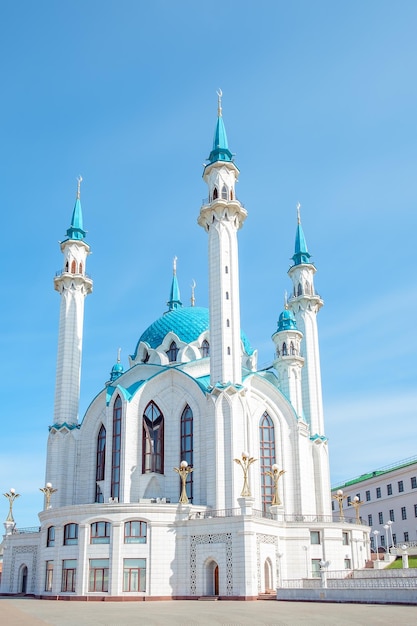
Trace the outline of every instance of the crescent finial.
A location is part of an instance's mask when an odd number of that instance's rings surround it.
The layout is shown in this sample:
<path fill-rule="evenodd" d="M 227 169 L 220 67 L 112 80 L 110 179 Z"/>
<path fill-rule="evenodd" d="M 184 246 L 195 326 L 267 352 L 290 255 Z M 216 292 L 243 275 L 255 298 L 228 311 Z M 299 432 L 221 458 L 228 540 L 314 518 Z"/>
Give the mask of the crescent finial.
<path fill-rule="evenodd" d="M 221 89 L 219 88 L 217 92 L 216 92 L 218 96 L 218 116 L 221 117 L 222 115 L 222 109 L 221 102 L 222 96 L 223 94 Z"/>
<path fill-rule="evenodd" d="M 80 197 L 80 189 L 81 183 L 83 179 L 81 175 L 79 175 L 76 180 L 77 180 L 77 199 L 81 198 Z"/>

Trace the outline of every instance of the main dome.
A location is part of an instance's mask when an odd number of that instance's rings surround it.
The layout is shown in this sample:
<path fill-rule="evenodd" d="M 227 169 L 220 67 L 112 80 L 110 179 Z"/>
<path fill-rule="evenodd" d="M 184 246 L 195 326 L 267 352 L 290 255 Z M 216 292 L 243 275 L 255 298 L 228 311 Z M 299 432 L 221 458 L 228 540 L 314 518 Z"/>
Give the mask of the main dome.
<path fill-rule="evenodd" d="M 138 349 L 141 342 L 147 344 L 150 348 L 155 349 L 159 347 L 168 333 L 171 332 L 175 333 L 182 342 L 189 344 L 197 340 L 205 332 L 209 330 L 209 310 L 204 307 L 181 307 L 183 306 L 168 311 L 154 322 L 144 331 L 140 337 L 135 350 L 134 358 L 136 358 Z M 249 355 L 253 355 L 253 350 L 244 332 L 241 330 L 241 338 L 245 352 Z"/>

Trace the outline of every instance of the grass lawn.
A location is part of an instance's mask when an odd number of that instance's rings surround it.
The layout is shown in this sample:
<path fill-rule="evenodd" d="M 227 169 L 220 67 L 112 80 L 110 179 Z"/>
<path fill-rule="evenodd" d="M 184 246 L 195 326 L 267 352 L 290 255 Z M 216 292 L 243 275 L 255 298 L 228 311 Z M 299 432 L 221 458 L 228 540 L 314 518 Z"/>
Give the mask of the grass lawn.
<path fill-rule="evenodd" d="M 397 557 L 397 559 L 391 564 L 384 569 L 402 569 L 402 559 L 401 557 Z M 409 556 L 409 568 L 417 568 L 417 556 Z"/>

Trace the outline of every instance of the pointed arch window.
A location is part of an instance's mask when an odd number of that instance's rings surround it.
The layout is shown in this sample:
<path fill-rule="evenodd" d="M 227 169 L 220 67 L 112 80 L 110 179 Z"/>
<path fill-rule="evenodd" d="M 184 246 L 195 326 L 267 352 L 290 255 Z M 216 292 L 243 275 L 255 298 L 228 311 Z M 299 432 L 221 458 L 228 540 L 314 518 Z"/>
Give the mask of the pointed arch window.
<path fill-rule="evenodd" d="M 284 342 L 282 346 L 282 354 L 283 356 L 287 356 L 288 352 L 287 354 L 287 346 L 285 342 Z"/>
<path fill-rule="evenodd" d="M 193 465 L 193 413 L 188 404 L 184 410 L 181 417 L 181 449 L 180 462 L 184 460 L 187 461 L 188 465 L 192 467 Z M 187 495 L 191 503 L 193 499 L 193 472 L 190 472 L 187 477 L 186 486 Z"/>
<path fill-rule="evenodd" d="M 203 357 L 208 357 L 210 354 L 210 347 L 209 342 L 205 339 L 202 343 L 202 349 L 201 347 Z"/>
<path fill-rule="evenodd" d="M 65 271 L 68 272 L 69 270 L 69 263 L 67 260 L 65 266 Z"/>
<path fill-rule="evenodd" d="M 302 287 L 301 283 L 298 283 L 297 295 L 299 296 L 302 295 Z"/>
<path fill-rule="evenodd" d="M 295 351 L 294 344 L 291 340 L 290 345 L 290 355 L 295 355 Z"/>
<path fill-rule="evenodd" d="M 80 263 L 79 268 L 79 273 L 82 274 L 83 272 L 83 265 L 84 264 Z"/>
<path fill-rule="evenodd" d="M 119 499 L 120 495 L 120 477 L 121 455 L 121 432 L 122 410 L 122 402 L 120 396 L 117 396 L 113 408 L 113 422 L 112 445 L 112 460 L 111 483 L 111 498 L 115 498 Z"/>
<path fill-rule="evenodd" d="M 106 440 L 106 430 L 103 424 L 99 432 L 97 439 L 96 469 L 96 480 L 100 481 L 104 480 L 105 472 L 105 462 Z"/>
<path fill-rule="evenodd" d="M 71 264 L 71 273 L 76 273 L 76 263 L 74 259 Z"/>
<path fill-rule="evenodd" d="M 275 431 L 273 421 L 266 411 L 261 418 L 259 428 L 260 450 L 261 492 L 261 495 L 263 510 L 267 510 L 267 507 L 272 505 L 274 484 L 272 478 L 265 473 L 268 471 L 272 471 L 272 466 L 276 463 L 275 456 Z"/>
<path fill-rule="evenodd" d="M 226 185 L 223 185 L 221 194 L 222 198 L 223 199 L 227 200 L 228 198 L 228 191 Z"/>
<path fill-rule="evenodd" d="M 152 401 L 147 406 L 143 415 L 143 428 L 142 451 L 142 473 L 148 473 L 153 472 L 163 474 L 164 468 L 164 418 L 156 404 Z"/>
<path fill-rule="evenodd" d="M 172 341 L 168 350 L 166 353 L 168 357 L 169 362 L 175 362 L 177 359 L 178 354 L 179 350 L 175 342 L 176 341 Z"/>
<path fill-rule="evenodd" d="M 218 198 L 218 192 L 217 187 L 214 187 L 213 194 L 213 200 Z"/>

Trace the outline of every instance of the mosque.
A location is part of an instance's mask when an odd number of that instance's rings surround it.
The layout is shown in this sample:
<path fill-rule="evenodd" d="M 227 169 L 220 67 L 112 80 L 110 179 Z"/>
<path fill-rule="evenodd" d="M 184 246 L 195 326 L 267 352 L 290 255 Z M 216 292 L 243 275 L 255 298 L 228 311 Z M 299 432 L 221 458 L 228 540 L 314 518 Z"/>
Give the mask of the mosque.
<path fill-rule="evenodd" d="M 23 533 L 18 531 L 11 513 L 5 523 L 2 593 L 30 593 L 42 598 L 146 600 L 195 599 L 214 595 L 222 599 L 256 600 L 262 593 L 272 593 L 288 580 L 313 578 L 323 566 L 333 570 L 362 568 L 369 557 L 369 530 L 365 525 L 332 519 L 328 448 L 324 426 L 317 315 L 323 303 L 314 286 L 315 270 L 298 215 L 293 262 L 288 272 L 292 290 L 272 337 L 276 356 L 270 368 L 257 370 L 257 355 L 240 326 L 238 233 L 248 213 L 235 194 L 239 171 L 228 145 L 220 98 L 212 150 L 202 172 L 209 191 L 197 218 L 208 239 L 209 308 L 182 305 L 175 264 L 167 309 L 135 342 L 126 372 L 118 359 L 104 388 L 96 394 L 81 422 L 78 417 L 85 297 L 92 292 L 92 281 L 86 272 L 90 248 L 85 238 L 79 185 L 71 223 L 60 246 L 63 258 L 62 270 L 53 280 L 60 299 L 60 313 L 54 418 L 48 436 L 44 509 L 39 515 L 39 532 Z"/>

